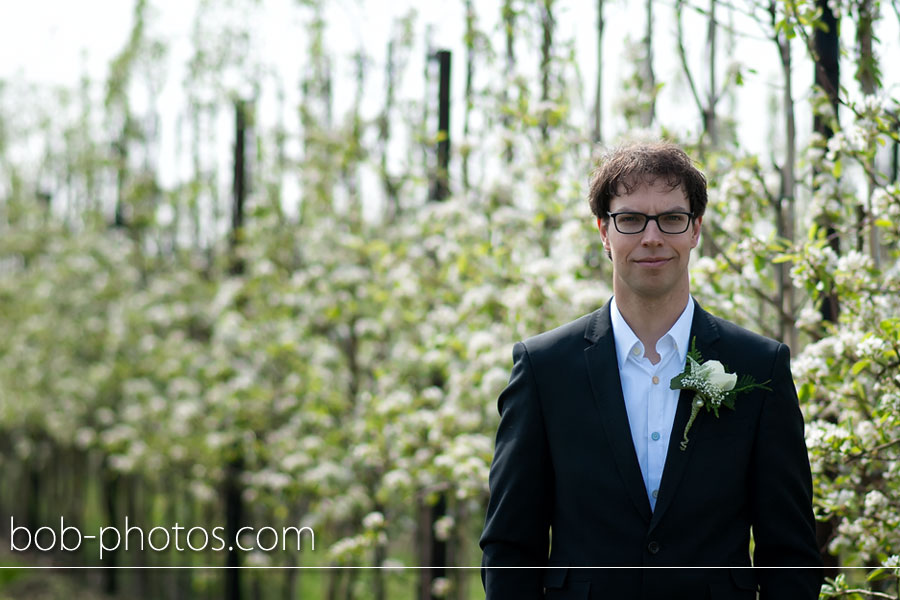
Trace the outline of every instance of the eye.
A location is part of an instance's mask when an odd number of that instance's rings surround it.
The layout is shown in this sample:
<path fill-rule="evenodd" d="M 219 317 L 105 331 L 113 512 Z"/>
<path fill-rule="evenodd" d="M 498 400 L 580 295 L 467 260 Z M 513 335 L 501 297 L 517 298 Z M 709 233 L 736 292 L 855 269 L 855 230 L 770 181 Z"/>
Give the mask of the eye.
<path fill-rule="evenodd" d="M 666 214 L 662 216 L 665 222 L 673 224 L 680 224 L 684 223 L 687 218 L 685 214 L 674 213 L 672 214 Z"/>
<path fill-rule="evenodd" d="M 634 213 L 623 213 L 618 216 L 619 222 L 623 224 L 632 224 L 641 222 L 643 220 L 641 215 Z"/>

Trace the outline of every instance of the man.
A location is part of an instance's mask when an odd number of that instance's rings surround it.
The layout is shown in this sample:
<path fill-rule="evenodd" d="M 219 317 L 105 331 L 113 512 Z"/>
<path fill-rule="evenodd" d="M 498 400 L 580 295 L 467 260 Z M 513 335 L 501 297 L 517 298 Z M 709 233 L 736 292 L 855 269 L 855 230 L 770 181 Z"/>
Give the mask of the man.
<path fill-rule="evenodd" d="M 811 502 L 811 475 L 796 392 L 790 371 L 788 347 L 706 313 L 689 295 L 689 252 L 698 245 L 707 198 L 705 178 L 680 148 L 664 142 L 623 146 L 606 157 L 592 177 L 589 202 L 613 268 L 613 299 L 598 311 L 515 345 L 511 378 L 498 403 L 501 416 L 490 478 L 491 495 L 481 545 L 484 553 L 482 573 L 488 600 L 545 598 L 612 599 L 748 599 L 791 600 L 817 599 L 821 574 Z M 747 375 L 765 386 L 737 395 L 733 410 L 721 407 L 718 416 L 701 409 L 686 435 L 694 392 L 669 389 L 671 380 L 683 371 L 692 341 L 704 361 L 717 360 L 738 376 Z M 791 569 L 749 569 L 752 527 L 755 567 L 799 567 Z M 544 570 L 499 567 L 551 566 Z M 718 567 L 668 569 L 646 567 Z"/>

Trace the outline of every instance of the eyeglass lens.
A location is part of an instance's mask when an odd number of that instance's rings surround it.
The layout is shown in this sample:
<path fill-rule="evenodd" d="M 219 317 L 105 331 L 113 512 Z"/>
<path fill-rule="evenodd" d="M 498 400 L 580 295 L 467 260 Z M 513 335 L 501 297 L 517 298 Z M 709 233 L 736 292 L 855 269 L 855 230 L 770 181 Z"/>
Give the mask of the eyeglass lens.
<path fill-rule="evenodd" d="M 691 216 L 687 213 L 669 213 L 658 215 L 648 215 L 641 213 L 619 213 L 614 216 L 616 227 L 620 233 L 639 233 L 645 229 L 649 219 L 655 220 L 662 232 L 673 234 L 683 233 L 688 227 Z"/>

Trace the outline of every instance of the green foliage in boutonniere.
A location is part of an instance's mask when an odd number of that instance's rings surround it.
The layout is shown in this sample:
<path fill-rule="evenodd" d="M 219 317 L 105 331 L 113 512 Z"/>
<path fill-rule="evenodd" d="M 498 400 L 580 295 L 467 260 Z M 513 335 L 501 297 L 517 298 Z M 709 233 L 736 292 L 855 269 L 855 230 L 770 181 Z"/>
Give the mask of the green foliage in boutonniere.
<path fill-rule="evenodd" d="M 703 361 L 700 353 L 696 347 L 696 337 L 694 337 L 687 358 L 684 371 L 671 380 L 669 389 L 690 390 L 695 392 L 691 407 L 691 414 L 685 429 L 680 447 L 682 451 L 686 450 L 688 439 L 687 434 L 702 407 L 714 413 L 718 419 L 721 405 L 733 410 L 736 394 L 758 388 L 772 390 L 764 384 L 756 383 L 753 377 L 749 375 L 738 376 L 733 373 L 727 373 L 726 368 L 717 360 Z"/>

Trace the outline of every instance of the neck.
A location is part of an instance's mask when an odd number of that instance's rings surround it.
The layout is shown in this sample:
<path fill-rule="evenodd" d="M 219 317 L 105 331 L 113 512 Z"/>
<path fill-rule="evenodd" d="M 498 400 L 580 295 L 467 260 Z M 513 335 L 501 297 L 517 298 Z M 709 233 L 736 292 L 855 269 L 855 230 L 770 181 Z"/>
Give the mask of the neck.
<path fill-rule="evenodd" d="M 686 287 L 683 291 L 668 295 L 664 298 L 649 298 L 628 293 L 620 295 L 619 291 L 614 289 L 616 304 L 623 317 L 645 348 L 645 352 L 651 359 L 656 356 L 656 345 L 660 338 L 669 331 L 681 315 L 687 305 L 690 293 Z"/>

